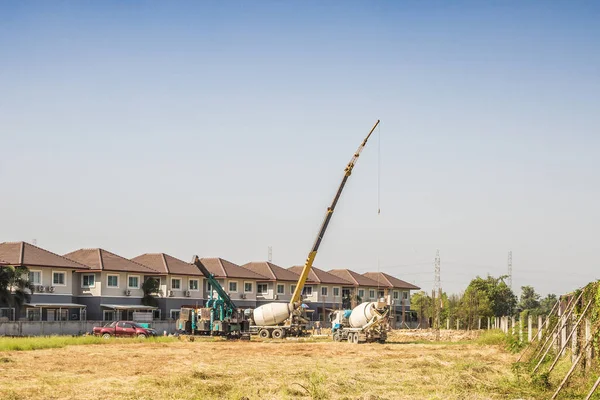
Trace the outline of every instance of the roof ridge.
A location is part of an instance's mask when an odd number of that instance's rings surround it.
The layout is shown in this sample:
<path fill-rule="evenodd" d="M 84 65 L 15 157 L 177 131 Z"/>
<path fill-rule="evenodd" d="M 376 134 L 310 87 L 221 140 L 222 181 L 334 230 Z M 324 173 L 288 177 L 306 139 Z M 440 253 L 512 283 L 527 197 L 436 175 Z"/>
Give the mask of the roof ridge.
<path fill-rule="evenodd" d="M 349 269 L 346 269 L 351 278 L 357 286 L 360 285 L 360 284 L 354 275 L 355 274 L 356 274 L 355 272 Z"/>
<path fill-rule="evenodd" d="M 165 271 L 168 273 L 170 273 L 170 271 L 168 267 L 165 255 L 165 253 L 160 253 L 161 259 L 162 257 L 164 268 L 165 266 Z"/>
<path fill-rule="evenodd" d="M 276 275 L 273 270 L 272 267 L 272 263 L 268 261 L 266 261 L 267 266 L 269 271 L 270 271 L 271 274 L 273 279 L 275 280 L 277 279 Z"/>
<path fill-rule="evenodd" d="M 223 262 L 223 259 L 219 257 L 217 257 L 218 262 L 221 267 L 221 268 L 223 272 L 223 276 L 228 277 L 227 273 L 225 269 L 222 260 Z"/>
<path fill-rule="evenodd" d="M 104 264 L 102 254 L 102 250 L 103 249 L 99 248 L 96 250 L 98 251 L 98 255 L 100 264 L 100 269 L 103 270 L 104 270 Z"/>

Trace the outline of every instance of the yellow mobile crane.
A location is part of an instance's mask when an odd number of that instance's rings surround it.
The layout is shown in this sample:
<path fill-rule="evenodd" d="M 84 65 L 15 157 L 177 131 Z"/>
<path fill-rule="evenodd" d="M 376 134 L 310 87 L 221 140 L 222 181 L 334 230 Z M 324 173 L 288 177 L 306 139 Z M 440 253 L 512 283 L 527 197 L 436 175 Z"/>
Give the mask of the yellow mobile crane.
<path fill-rule="evenodd" d="M 368 140 L 380 122 L 378 119 L 367 136 L 360 145 L 345 169 L 343 178 L 335 196 L 331 204 L 327 209 L 326 214 L 312 248 L 307 258 L 299 278 L 294 292 L 290 300 L 289 304 L 281 303 L 269 303 L 254 309 L 253 316 L 254 325 L 250 327 L 252 331 L 258 332 L 259 336 L 266 338 L 271 336 L 275 338 L 282 338 L 291 334 L 297 334 L 302 330 L 298 326 L 298 322 L 307 322 L 302 316 L 302 294 L 304 286 L 312 267 L 315 258 L 328 226 L 330 222 L 337 203 L 357 161 Z"/>

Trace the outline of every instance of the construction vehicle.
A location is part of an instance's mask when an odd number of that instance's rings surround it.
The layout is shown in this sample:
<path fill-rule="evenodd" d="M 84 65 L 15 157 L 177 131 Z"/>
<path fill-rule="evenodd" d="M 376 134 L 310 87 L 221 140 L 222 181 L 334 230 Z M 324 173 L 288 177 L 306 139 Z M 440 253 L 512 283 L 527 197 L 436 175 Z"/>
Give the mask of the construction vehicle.
<path fill-rule="evenodd" d="M 191 335 L 200 335 L 223 336 L 229 339 L 250 339 L 249 326 L 249 322 L 247 318 L 248 313 L 244 310 L 238 308 L 227 293 L 215 278 L 202 263 L 198 256 L 195 256 L 192 262 L 204 275 L 212 289 L 205 307 L 181 307 L 180 314 L 177 324 L 177 330 L 181 333 Z"/>
<path fill-rule="evenodd" d="M 263 338 L 282 338 L 286 336 L 303 334 L 306 330 L 308 322 L 302 300 L 302 293 L 318 250 L 330 222 L 337 203 L 357 161 L 368 140 L 380 122 L 378 119 L 367 136 L 360 145 L 347 165 L 340 185 L 331 204 L 327 209 L 325 216 L 312 248 L 307 258 L 289 303 L 269 303 L 254 309 L 252 317 L 254 322 L 251 326 L 251 331 Z"/>
<path fill-rule="evenodd" d="M 351 310 L 341 310 L 333 311 L 329 317 L 332 327 L 332 336 L 334 341 L 340 342 L 346 340 L 347 342 L 356 344 L 366 342 L 374 342 L 385 343 L 387 338 L 389 306 L 383 298 L 382 301 L 374 302 L 364 302 Z"/>

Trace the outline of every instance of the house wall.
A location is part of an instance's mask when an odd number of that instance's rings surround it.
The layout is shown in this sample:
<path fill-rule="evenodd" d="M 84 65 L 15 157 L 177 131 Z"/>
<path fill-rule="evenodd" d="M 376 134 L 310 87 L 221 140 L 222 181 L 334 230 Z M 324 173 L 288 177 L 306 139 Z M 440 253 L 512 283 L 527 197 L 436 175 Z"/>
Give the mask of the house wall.
<path fill-rule="evenodd" d="M 141 297 L 127 297 L 123 296 L 119 297 L 83 296 L 81 297 L 77 297 L 75 303 L 82 304 L 87 306 L 87 319 L 101 321 L 103 320 L 103 310 L 100 306 L 100 304 L 127 305 L 141 305 Z"/>
<path fill-rule="evenodd" d="M 72 295 L 73 291 L 73 282 L 76 275 L 72 269 L 43 267 L 27 267 L 31 271 L 41 271 L 41 284 L 35 284 L 35 288 L 34 293 L 39 291 L 38 286 L 44 286 L 44 293 L 48 293 L 48 287 L 54 287 L 52 294 Z M 65 281 L 65 285 L 57 285 L 53 283 L 53 273 L 56 272 L 64 273 Z"/>
<path fill-rule="evenodd" d="M 235 303 L 246 304 L 256 304 L 256 300 L 257 280 L 238 278 L 219 278 L 217 280 Z M 205 294 L 205 299 L 209 299 L 208 298 L 210 294 L 208 291 L 208 281 L 204 280 L 203 286 Z M 237 282 L 237 291 L 230 291 L 229 282 Z M 252 284 L 252 290 L 249 292 L 245 292 L 244 285 L 246 282 Z"/>
<path fill-rule="evenodd" d="M 199 300 L 204 299 L 204 277 L 196 276 L 169 275 L 166 277 L 161 277 L 161 286 L 165 286 L 165 290 L 162 290 L 166 297 L 175 298 L 183 298 Z M 190 290 L 189 287 L 190 280 L 198 280 L 198 290 Z M 172 282 L 175 278 L 180 280 L 180 289 L 173 289 Z M 190 296 L 185 296 L 186 291 L 190 291 Z M 172 291 L 172 295 L 173 296 L 169 295 L 169 291 Z"/>

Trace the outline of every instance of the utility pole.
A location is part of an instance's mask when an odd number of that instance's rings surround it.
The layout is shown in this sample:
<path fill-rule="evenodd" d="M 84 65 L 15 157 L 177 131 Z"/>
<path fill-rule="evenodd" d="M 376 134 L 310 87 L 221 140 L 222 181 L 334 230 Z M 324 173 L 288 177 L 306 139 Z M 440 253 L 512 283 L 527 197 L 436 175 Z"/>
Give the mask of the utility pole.
<path fill-rule="evenodd" d="M 436 252 L 436 256 L 434 264 L 434 269 L 435 273 L 434 282 L 433 298 L 434 308 L 434 316 L 435 320 L 433 322 L 435 326 L 436 341 L 440 341 L 440 319 L 441 309 L 440 311 L 442 297 L 441 294 L 441 277 L 440 273 L 441 265 L 439 248 Z"/>
<path fill-rule="evenodd" d="M 268 249 L 268 262 L 272 262 L 272 246 L 269 246 Z"/>
<path fill-rule="evenodd" d="M 511 290 L 512 290 L 512 251 L 509 251 L 508 254 L 508 285 Z"/>

